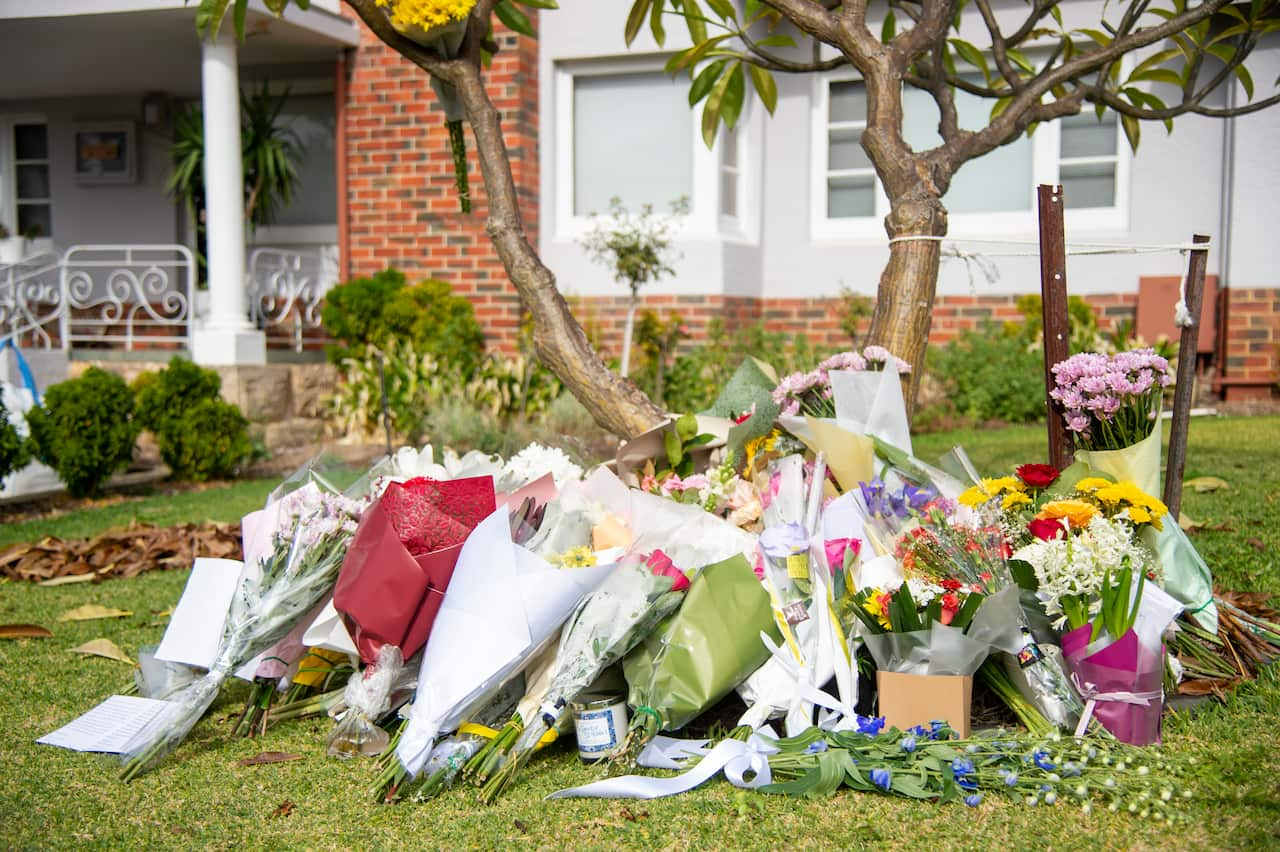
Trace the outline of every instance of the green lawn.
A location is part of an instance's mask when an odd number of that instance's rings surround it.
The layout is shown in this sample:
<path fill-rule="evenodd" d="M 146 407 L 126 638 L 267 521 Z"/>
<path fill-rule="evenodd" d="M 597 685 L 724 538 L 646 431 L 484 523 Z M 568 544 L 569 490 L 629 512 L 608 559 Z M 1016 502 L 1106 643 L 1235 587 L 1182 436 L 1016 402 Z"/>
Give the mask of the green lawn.
<path fill-rule="evenodd" d="M 374 775 L 368 762 L 340 762 L 323 757 L 323 742 L 331 724 L 320 720 L 280 725 L 259 742 L 225 738 L 245 690 L 232 689 L 162 768 L 128 786 L 118 783 L 114 759 L 34 745 L 34 739 L 75 717 L 120 687 L 131 674 L 124 664 L 69 654 L 67 650 L 95 637 L 109 637 L 131 654 L 163 634 L 162 612 L 173 605 L 185 581 L 185 572 L 154 572 L 129 580 L 47 588 L 10 583 L 0 586 L 0 623 L 40 622 L 55 630 L 53 639 L 0 641 L 0 760 L 10 781 L 0 805 L 3 844 L 10 847 L 361 848 L 470 846 L 756 848 L 863 846 L 971 848 L 1275 848 L 1280 841 L 1280 742 L 1280 679 L 1274 666 L 1260 680 L 1233 693 L 1228 704 L 1166 719 L 1166 749 L 1199 761 L 1195 795 L 1174 827 L 1098 810 L 1086 816 L 1071 806 L 1029 808 L 990 796 L 979 808 L 928 805 L 845 791 L 830 799 L 796 800 L 743 793 L 718 780 L 682 797 L 648 802 L 585 800 L 543 802 L 546 793 L 597 777 L 566 749 L 539 759 L 511 795 L 495 806 L 484 807 L 464 788 L 427 804 L 375 805 L 366 791 Z M 1223 477 L 1231 490 L 1187 495 L 1184 512 L 1211 528 L 1193 538 L 1226 586 L 1280 592 L 1280 527 L 1272 518 L 1280 497 L 1280 418 L 1194 420 L 1188 473 Z M 164 497 L 59 520 L 80 535 L 127 522 L 133 512 L 174 520 L 229 519 L 259 503 L 271 484 L 243 483 L 221 492 L 207 492 L 179 511 L 176 497 Z M 922 459 L 961 442 L 985 472 L 1043 458 L 1043 434 L 1036 428 L 930 435 L 916 441 Z M 57 614 L 89 601 L 131 610 L 135 615 L 116 621 L 55 624 Z M 245 768 L 235 763 L 264 749 L 300 753 L 299 762 Z M 273 816 L 286 801 L 294 804 L 290 816 Z M 31 527 L 25 536 L 53 531 Z"/>

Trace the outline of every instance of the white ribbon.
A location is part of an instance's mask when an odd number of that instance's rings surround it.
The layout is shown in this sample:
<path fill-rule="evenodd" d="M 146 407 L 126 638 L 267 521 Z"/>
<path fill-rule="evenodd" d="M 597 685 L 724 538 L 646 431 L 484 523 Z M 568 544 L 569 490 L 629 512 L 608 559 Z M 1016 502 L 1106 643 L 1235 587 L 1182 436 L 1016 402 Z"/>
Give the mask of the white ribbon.
<path fill-rule="evenodd" d="M 561 790 L 549 795 L 548 799 L 579 797 L 649 799 L 681 794 L 699 786 L 723 771 L 726 777 L 734 786 L 746 789 L 754 789 L 773 782 L 767 756 L 779 751 L 773 740 L 753 733 L 747 742 L 732 739 L 722 741 L 709 751 L 692 744 L 706 741 L 683 741 L 684 747 L 705 753 L 693 768 L 681 775 L 671 778 L 657 778 L 634 775 L 611 778 L 578 787 Z M 747 774 L 754 774 L 749 780 Z"/>
<path fill-rule="evenodd" d="M 1086 701 L 1084 709 L 1074 733 L 1076 737 L 1083 736 L 1093 715 L 1096 705 L 1100 701 L 1133 704 L 1131 705 L 1149 706 L 1151 701 L 1160 699 L 1163 694 L 1162 690 L 1139 692 L 1120 691 L 1105 693 L 1098 692 L 1095 684 L 1081 681 L 1074 671 L 1070 678 L 1080 694 Z"/>

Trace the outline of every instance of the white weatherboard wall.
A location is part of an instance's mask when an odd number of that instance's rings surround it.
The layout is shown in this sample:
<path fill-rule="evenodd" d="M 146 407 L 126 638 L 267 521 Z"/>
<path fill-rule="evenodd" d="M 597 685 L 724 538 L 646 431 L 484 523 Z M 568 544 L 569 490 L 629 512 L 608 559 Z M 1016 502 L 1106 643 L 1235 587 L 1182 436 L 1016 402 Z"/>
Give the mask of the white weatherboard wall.
<path fill-rule="evenodd" d="M 675 278 L 646 288 L 645 294 L 720 294 L 780 298 L 837 296 L 843 287 L 873 295 L 888 255 L 887 238 L 879 226 L 838 240 L 814 235 L 812 195 L 821 184 L 812 173 L 815 95 L 819 92 L 817 75 L 777 75 L 779 103 L 772 118 L 757 108 L 747 122 L 746 192 L 749 220 L 741 230 L 691 227 L 676 244 L 682 255 Z M 1280 130 L 1280 106 L 1236 121 L 1231 147 L 1235 159 L 1234 179 L 1228 173 L 1226 121 L 1190 115 L 1178 119 L 1171 137 L 1159 123 L 1144 125 L 1142 144 L 1129 165 L 1126 183 L 1128 203 L 1120 215 L 1100 224 L 1069 217 L 1067 241 L 1158 244 L 1186 242 L 1197 231 L 1215 238 L 1209 272 L 1221 273 L 1223 259 L 1230 265 L 1228 283 L 1238 286 L 1280 286 L 1280 273 L 1274 272 L 1274 223 L 1280 220 L 1280 170 L 1276 153 Z M 622 295 L 626 290 L 584 254 L 559 205 L 570 201 L 556 185 L 565 183 L 566 145 L 572 145 L 571 122 L 556 111 L 564 106 L 557 71 L 649 62 L 651 68 L 688 43 L 681 20 L 670 19 L 665 50 L 654 43 L 645 27 L 630 50 L 624 43 L 623 28 L 630 0 L 562 0 L 560 10 L 541 14 L 540 61 L 541 252 L 567 294 Z M 1135 292 L 1141 275 L 1179 275 L 1187 265 L 1184 256 L 1174 253 L 1070 258 L 1068 272 L 1071 293 Z M 944 295 L 1031 293 L 1039 288 L 1037 258 L 995 258 L 1000 280 L 992 284 L 957 260 L 944 262 L 937 292 Z M 1012 227 L 996 232 L 954 221 L 952 237 L 990 236 L 1034 241 L 1038 226 L 1033 208 Z M 1280 72 L 1280 37 L 1273 37 L 1264 54 L 1252 61 L 1261 96 Z M 1067 26 L 1097 26 L 1100 1 L 1062 3 Z M 1223 238 L 1224 189 L 1233 189 L 1227 199 L 1232 235 Z M 1035 251 L 1035 246 L 991 246 L 986 251 Z M 1025 9 L 1018 3 L 1000 12 L 1010 22 Z M 962 249 L 981 252 L 984 247 L 959 243 Z"/>

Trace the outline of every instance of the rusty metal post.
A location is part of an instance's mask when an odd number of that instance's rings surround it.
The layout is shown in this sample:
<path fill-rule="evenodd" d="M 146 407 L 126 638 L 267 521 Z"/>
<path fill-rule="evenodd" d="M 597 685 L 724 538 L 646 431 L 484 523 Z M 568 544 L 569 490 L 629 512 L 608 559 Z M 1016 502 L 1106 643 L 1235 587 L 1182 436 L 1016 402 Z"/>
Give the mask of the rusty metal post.
<path fill-rule="evenodd" d="M 1177 523 L 1179 516 L 1188 439 L 1190 410 L 1194 401 L 1199 332 L 1208 254 L 1207 248 L 1190 250 L 1183 300 L 1190 319 L 1190 324 L 1182 328 L 1178 354 L 1178 365 L 1163 498 L 1169 510 L 1172 522 Z M 1198 234 L 1193 236 L 1193 243 L 1210 243 L 1210 236 Z"/>
<path fill-rule="evenodd" d="M 1060 185 L 1040 185 L 1037 190 L 1039 219 L 1045 393 L 1047 405 L 1047 432 L 1050 464 L 1062 471 L 1071 464 L 1074 456 L 1072 439 L 1066 427 L 1063 407 L 1048 395 L 1055 385 L 1051 367 L 1070 356 L 1070 351 L 1066 278 L 1066 263 L 1063 190 Z"/>

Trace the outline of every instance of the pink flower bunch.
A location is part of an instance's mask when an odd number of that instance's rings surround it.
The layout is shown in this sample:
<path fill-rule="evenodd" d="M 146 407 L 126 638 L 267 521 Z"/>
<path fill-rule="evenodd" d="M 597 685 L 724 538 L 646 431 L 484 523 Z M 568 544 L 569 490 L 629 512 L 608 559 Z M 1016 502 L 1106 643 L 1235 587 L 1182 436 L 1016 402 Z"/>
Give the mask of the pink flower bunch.
<path fill-rule="evenodd" d="M 1082 353 L 1055 364 L 1052 369 L 1056 384 L 1050 396 L 1062 405 L 1068 429 L 1076 434 L 1077 440 L 1086 449 L 1119 449 L 1134 444 L 1151 434 L 1157 417 L 1164 388 L 1175 381 L 1167 360 L 1148 348 L 1123 352 L 1108 356 L 1097 353 Z"/>
<path fill-rule="evenodd" d="M 781 408 L 781 414 L 791 416 L 805 414 L 816 417 L 835 417 L 835 409 L 829 373 L 834 370 L 859 371 L 880 370 L 892 361 L 900 373 L 909 373 L 911 368 L 908 363 L 897 358 L 882 346 L 866 346 L 861 353 L 852 350 L 834 354 L 821 362 L 814 370 L 807 372 L 796 372 L 784 377 L 772 392 L 772 401 Z"/>

